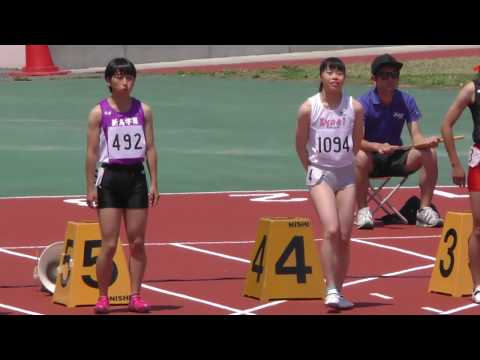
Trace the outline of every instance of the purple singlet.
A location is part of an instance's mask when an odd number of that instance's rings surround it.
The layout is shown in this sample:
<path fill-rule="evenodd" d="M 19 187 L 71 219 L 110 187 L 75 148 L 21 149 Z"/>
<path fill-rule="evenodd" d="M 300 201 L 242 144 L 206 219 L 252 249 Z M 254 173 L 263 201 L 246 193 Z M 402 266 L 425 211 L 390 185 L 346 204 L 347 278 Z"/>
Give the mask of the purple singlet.
<path fill-rule="evenodd" d="M 146 147 L 146 143 L 144 131 L 145 117 L 140 101 L 132 97 L 132 104 L 130 110 L 124 113 L 118 112 L 112 108 L 105 98 L 99 104 L 101 108 L 102 114 L 100 126 L 101 127 L 100 140 L 100 155 L 99 162 L 104 163 L 130 165 L 144 162 Z"/>

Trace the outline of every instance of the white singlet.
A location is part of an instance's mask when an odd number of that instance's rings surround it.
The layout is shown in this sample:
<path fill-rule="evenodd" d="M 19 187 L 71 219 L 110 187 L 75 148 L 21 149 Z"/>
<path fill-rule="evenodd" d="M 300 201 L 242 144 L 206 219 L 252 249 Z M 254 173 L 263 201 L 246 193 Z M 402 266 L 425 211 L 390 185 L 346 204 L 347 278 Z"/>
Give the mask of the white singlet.
<path fill-rule="evenodd" d="M 311 105 L 311 114 L 309 132 L 309 139 L 307 143 L 307 148 L 309 161 L 312 166 L 324 168 L 336 168 L 345 167 L 353 164 L 354 159 L 352 134 L 355 117 L 353 106 L 353 98 L 349 96 L 343 95 L 339 106 L 335 109 L 326 108 L 322 103 L 320 97 L 320 92 L 308 99 Z"/>

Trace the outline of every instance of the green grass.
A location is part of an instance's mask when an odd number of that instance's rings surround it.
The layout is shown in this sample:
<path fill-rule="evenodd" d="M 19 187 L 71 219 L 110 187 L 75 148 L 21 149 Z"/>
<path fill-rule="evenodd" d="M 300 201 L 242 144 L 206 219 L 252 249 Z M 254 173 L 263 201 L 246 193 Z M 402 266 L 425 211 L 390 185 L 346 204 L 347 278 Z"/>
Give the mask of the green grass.
<path fill-rule="evenodd" d="M 446 58 L 423 60 L 405 61 L 401 74 L 401 82 L 402 86 L 425 88 L 438 87 L 460 87 L 477 76 L 473 70 L 473 67 L 479 64 L 480 60 L 475 57 L 460 57 L 456 58 Z M 245 78 L 252 79 L 285 80 L 318 80 L 319 76 L 319 66 L 315 65 L 306 65 L 304 66 L 281 66 L 277 68 L 269 69 L 245 70 L 247 69 L 217 71 L 208 73 L 209 76 L 226 79 L 230 78 L 239 79 Z M 371 83 L 370 64 L 365 63 L 347 64 L 347 81 L 354 84 L 367 84 Z M 195 76 L 206 74 L 203 72 L 187 72 L 181 71 L 177 74 L 184 76 L 188 75 Z"/>
<path fill-rule="evenodd" d="M 473 68 L 480 64 L 480 60 L 476 57 L 454 57 L 452 58 L 440 58 L 436 59 L 404 61 L 400 79 L 402 87 L 435 88 L 459 88 L 477 76 Z M 292 66 L 284 65 L 270 69 L 226 69 L 222 71 L 189 71 L 179 70 L 175 76 L 190 77 L 206 76 L 224 79 L 248 79 L 271 80 L 319 81 L 319 65 Z M 347 81 L 351 84 L 365 85 L 371 84 L 370 63 L 347 64 Z M 55 76 L 48 78 L 52 80 L 81 79 L 103 78 L 103 72 L 72 74 L 62 76 Z M 16 77 L 13 81 L 29 81 L 33 78 L 23 77 Z M 151 76 L 151 74 L 141 74 L 138 76 Z M 11 80 L 7 76 L 1 80 Z"/>

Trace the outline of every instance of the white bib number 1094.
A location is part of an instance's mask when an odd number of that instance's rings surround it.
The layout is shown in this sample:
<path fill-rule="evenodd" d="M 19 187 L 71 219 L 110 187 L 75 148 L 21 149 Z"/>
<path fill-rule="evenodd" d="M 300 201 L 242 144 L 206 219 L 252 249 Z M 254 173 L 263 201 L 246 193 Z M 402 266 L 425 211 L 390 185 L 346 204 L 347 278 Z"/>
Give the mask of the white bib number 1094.
<path fill-rule="evenodd" d="M 342 138 L 338 136 L 332 137 L 318 137 L 318 151 L 321 153 L 326 153 L 333 152 L 337 153 L 342 152 L 351 152 L 351 146 L 349 142 L 349 137 L 347 136 L 342 139 Z"/>
<path fill-rule="evenodd" d="M 137 126 L 108 127 L 108 146 L 109 156 L 113 159 L 124 159 L 139 158 L 144 156 L 146 146 L 144 134 L 142 125 L 135 125 Z"/>

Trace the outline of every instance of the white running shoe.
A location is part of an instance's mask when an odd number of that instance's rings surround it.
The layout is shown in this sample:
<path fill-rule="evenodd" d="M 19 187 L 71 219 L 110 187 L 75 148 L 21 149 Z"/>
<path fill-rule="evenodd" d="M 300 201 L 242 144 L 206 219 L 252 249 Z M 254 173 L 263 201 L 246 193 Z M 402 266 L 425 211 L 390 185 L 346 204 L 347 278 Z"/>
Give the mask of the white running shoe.
<path fill-rule="evenodd" d="M 443 226 L 443 219 L 441 219 L 439 215 L 433 208 L 429 207 L 426 207 L 419 209 L 416 214 L 417 222 L 416 220 L 416 225 L 420 227 L 439 227 Z"/>
<path fill-rule="evenodd" d="M 349 301 L 342 296 L 336 289 L 332 289 L 328 290 L 327 295 L 325 299 L 325 305 L 330 308 L 344 310 L 353 308 L 354 304 Z"/>
<path fill-rule="evenodd" d="M 472 295 L 472 299 L 474 303 L 480 304 L 480 287 L 477 287 L 474 291 Z"/>
<path fill-rule="evenodd" d="M 374 227 L 374 222 L 373 217 L 368 206 L 358 210 L 357 215 L 356 224 L 358 229 L 373 229 Z"/>

